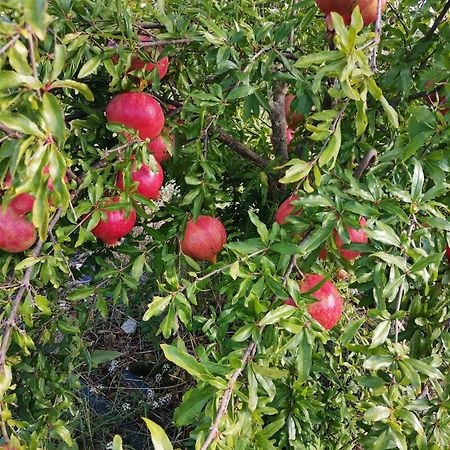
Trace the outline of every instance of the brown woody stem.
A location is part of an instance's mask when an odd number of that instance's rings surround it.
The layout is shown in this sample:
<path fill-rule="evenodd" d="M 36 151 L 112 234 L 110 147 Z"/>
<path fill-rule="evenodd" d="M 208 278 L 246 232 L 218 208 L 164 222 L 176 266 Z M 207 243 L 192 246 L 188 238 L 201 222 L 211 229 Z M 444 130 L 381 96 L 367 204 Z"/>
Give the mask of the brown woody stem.
<path fill-rule="evenodd" d="M 285 99 L 287 91 L 287 84 L 283 81 L 276 81 L 274 85 L 273 97 L 270 103 L 270 114 L 272 126 L 272 143 L 276 157 L 280 158 L 284 162 L 289 161 L 288 150 L 286 140 L 286 132 L 287 126 L 285 110 Z"/>

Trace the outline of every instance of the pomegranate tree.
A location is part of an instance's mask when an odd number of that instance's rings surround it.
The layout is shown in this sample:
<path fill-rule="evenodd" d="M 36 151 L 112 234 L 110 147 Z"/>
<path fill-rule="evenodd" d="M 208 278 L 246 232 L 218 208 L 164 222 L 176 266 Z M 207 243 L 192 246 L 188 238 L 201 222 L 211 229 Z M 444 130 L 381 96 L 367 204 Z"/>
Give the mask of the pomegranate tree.
<path fill-rule="evenodd" d="M 351 17 L 353 10 L 356 6 L 359 6 L 365 25 L 375 22 L 377 15 L 377 10 L 378 0 L 316 0 L 317 5 L 325 14 L 327 19 L 327 23 L 331 24 L 331 11 L 340 14 L 343 18 L 346 25 L 349 25 L 351 21 Z M 388 0 L 382 0 L 382 11 L 385 7 Z"/>
<path fill-rule="evenodd" d="M 309 314 L 326 329 L 328 330 L 334 327 L 340 319 L 342 312 L 342 300 L 337 289 L 334 284 L 329 281 L 325 281 L 318 289 L 311 293 L 311 296 L 317 299 L 318 301 L 307 306 Z M 314 274 L 308 274 L 299 284 L 300 292 L 305 293 L 310 291 L 316 286 L 323 281 L 324 277 Z M 286 303 L 291 300 L 290 304 L 294 303 L 290 298 Z"/>
<path fill-rule="evenodd" d="M 223 248 L 226 242 L 227 236 L 226 230 L 220 219 L 205 215 L 200 215 L 196 220 L 192 219 L 188 221 L 183 239 L 181 243 L 181 249 L 185 254 L 198 261 L 209 261 L 213 263 L 217 263 L 217 255 Z"/>
<path fill-rule="evenodd" d="M 134 227 L 136 220 L 136 213 L 133 207 L 128 216 L 125 208 L 111 210 L 107 209 L 99 209 L 106 217 L 100 219 L 99 223 L 92 229 L 92 233 L 98 238 L 102 240 L 106 245 L 111 246 L 117 245 L 119 239 L 127 235 Z M 106 202 L 105 206 L 121 201 L 119 197 L 115 197 Z"/>
<path fill-rule="evenodd" d="M 366 223 L 366 219 L 362 216 L 359 221 L 362 228 L 356 229 L 349 227 L 346 228 L 350 238 L 350 243 L 360 243 L 365 244 L 368 242 L 368 238 L 367 234 L 365 230 Z M 342 248 L 344 244 L 338 234 L 336 230 L 333 231 L 334 239 L 339 250 L 341 257 L 345 259 L 350 261 L 355 259 L 361 255 L 361 252 L 354 251 L 348 250 Z"/>
<path fill-rule="evenodd" d="M 109 103 L 106 108 L 106 117 L 108 122 L 112 122 L 119 123 L 135 130 L 141 139 L 154 139 L 160 134 L 164 126 L 164 114 L 162 109 L 158 102 L 150 95 L 143 92 L 127 92 L 115 96 Z"/>
<path fill-rule="evenodd" d="M 160 164 L 156 161 L 156 171 L 153 171 L 151 167 L 147 166 L 146 164 L 142 164 L 140 168 L 136 170 L 135 166 L 134 162 L 131 169 L 131 178 L 134 183 L 137 183 L 136 193 L 141 195 L 146 198 L 155 200 L 159 198 L 160 191 L 164 178 L 163 170 Z M 124 190 L 125 187 L 124 182 L 124 176 L 122 171 L 119 171 L 116 183 L 117 188 Z"/>
<path fill-rule="evenodd" d="M 285 98 L 285 111 L 288 127 L 294 130 L 302 123 L 304 119 L 304 115 L 301 113 L 296 112 L 291 109 L 292 102 L 294 101 L 295 97 L 294 95 L 287 95 Z"/>
<path fill-rule="evenodd" d="M 36 231 L 34 225 L 24 217 L 20 215 L 9 205 L 5 210 L 0 207 L 0 249 L 12 253 L 19 253 L 26 250 L 32 246 L 36 239 Z"/>
<path fill-rule="evenodd" d="M 301 198 L 296 195 L 292 195 L 280 204 L 275 219 L 278 224 L 282 225 L 286 223 L 289 216 L 297 216 L 300 214 L 300 210 L 294 211 L 297 207 L 291 203 Z"/>

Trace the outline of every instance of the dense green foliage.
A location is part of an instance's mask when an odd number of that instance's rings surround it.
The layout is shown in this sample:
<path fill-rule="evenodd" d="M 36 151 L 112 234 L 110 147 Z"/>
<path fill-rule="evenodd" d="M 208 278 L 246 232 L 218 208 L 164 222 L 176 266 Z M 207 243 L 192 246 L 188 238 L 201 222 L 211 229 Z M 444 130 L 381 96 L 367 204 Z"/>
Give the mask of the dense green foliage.
<path fill-rule="evenodd" d="M 108 321 L 113 307 L 138 309 L 141 319 L 153 325 L 166 358 L 192 376 L 193 384 L 174 413 L 174 424 L 191 432 L 181 448 L 200 448 L 208 434 L 229 381 L 250 343 L 257 343 L 235 386 L 212 449 L 441 449 L 450 448 L 450 306 L 450 270 L 444 251 L 450 244 L 450 129 L 439 97 L 450 97 L 450 26 L 444 19 L 433 34 L 428 32 L 447 2 L 440 0 L 390 2 L 384 14 L 376 73 L 369 67 L 376 41 L 373 27 L 364 27 L 357 11 L 348 29 L 336 15 L 334 45 L 330 45 L 324 21 L 313 0 L 286 3 L 238 0 L 136 2 L 129 0 L 3 0 L 0 7 L 0 180 L 13 173 L 12 188 L 4 190 L 4 207 L 18 193 L 28 192 L 37 197 L 31 216 L 43 243 L 40 253 L 10 254 L 0 251 L 0 321 L 12 328 L 5 369 L 0 375 L 2 433 L 19 449 L 51 449 L 78 448 L 73 430 L 80 376 L 110 353 L 94 355 L 85 336 L 98 316 Z M 133 152 L 139 161 L 150 161 L 146 143 L 127 142 L 117 125 L 107 124 L 103 113 L 108 102 L 117 92 L 140 89 L 157 96 L 166 112 L 166 124 L 175 134 L 174 155 L 164 166 L 165 178 L 175 191 L 156 203 L 114 187 L 117 170 L 129 170 Z M 202 213 L 222 218 L 229 240 L 216 265 L 199 263 L 181 253 L 179 245 L 187 220 Z M 319 273 L 336 284 L 344 301 L 344 312 L 338 326 L 327 332 L 311 319 L 305 308 L 312 298 L 299 292 L 298 282 L 305 273 Z M 286 165 L 270 135 L 274 91 L 285 82 L 297 99 L 292 105 L 307 118 L 294 135 L 296 148 Z M 136 207 L 139 228 L 111 250 L 90 233 L 100 219 L 104 199 L 120 194 L 121 205 Z M 169 42 L 162 53 L 171 59 L 168 74 L 160 81 L 156 72 L 128 74 L 132 55 L 140 51 L 138 33 Z M 281 227 L 273 221 L 278 205 L 294 190 L 300 195 L 301 214 Z M 264 168 L 238 155 L 223 139 L 222 131 L 266 160 Z M 368 244 L 350 244 L 345 226 L 357 228 L 360 215 L 367 219 Z M 363 253 L 353 264 L 341 258 L 332 235 L 335 228 L 349 248 Z M 353 176 L 354 169 L 372 149 L 379 155 L 359 180 Z M 148 422 L 155 443 L 164 449 L 171 447 L 161 430 Z M 20 289 L 25 290 L 14 322 L 9 321 Z M 283 304 L 291 296 L 300 308 Z M 46 189 L 49 175 L 53 178 L 54 191 Z M 326 242 L 327 259 L 318 258 Z M 41 173 L 48 164 L 50 175 Z"/>

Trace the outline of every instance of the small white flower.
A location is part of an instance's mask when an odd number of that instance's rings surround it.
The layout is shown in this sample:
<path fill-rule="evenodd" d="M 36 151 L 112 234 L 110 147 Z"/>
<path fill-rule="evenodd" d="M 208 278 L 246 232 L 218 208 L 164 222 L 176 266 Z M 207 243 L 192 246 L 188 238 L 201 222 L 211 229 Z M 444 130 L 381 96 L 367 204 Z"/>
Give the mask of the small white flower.
<path fill-rule="evenodd" d="M 112 450 L 113 448 L 113 443 L 112 441 L 108 443 L 107 442 L 106 449 L 107 450 Z"/>
<path fill-rule="evenodd" d="M 122 409 L 125 411 L 127 411 L 131 409 L 131 405 L 128 403 L 123 403 L 122 405 Z"/>
<path fill-rule="evenodd" d="M 162 374 L 158 373 L 155 377 L 155 381 L 158 383 L 160 383 L 162 380 Z"/>
<path fill-rule="evenodd" d="M 117 362 L 116 360 L 112 360 L 110 363 L 109 367 L 108 369 L 110 373 L 115 371 L 117 368 Z"/>

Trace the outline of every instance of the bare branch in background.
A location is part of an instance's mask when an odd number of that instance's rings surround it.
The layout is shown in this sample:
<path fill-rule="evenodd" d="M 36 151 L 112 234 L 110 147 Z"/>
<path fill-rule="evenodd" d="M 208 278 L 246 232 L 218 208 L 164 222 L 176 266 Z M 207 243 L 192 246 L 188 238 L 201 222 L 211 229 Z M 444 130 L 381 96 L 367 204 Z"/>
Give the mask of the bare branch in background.
<path fill-rule="evenodd" d="M 270 114 L 272 125 L 272 143 L 274 150 L 274 154 L 284 162 L 289 160 L 286 138 L 286 132 L 287 126 L 285 110 L 285 99 L 287 92 L 287 84 L 283 81 L 274 81 L 273 97 L 270 103 Z"/>
<path fill-rule="evenodd" d="M 439 16 L 438 16 L 430 29 L 425 36 L 425 39 L 429 39 L 435 32 L 439 26 L 445 18 L 450 9 L 450 0 L 449 0 L 444 7 L 442 11 Z"/>
<path fill-rule="evenodd" d="M 371 69 L 374 73 L 377 72 L 377 60 L 378 48 L 381 38 L 381 28 L 382 6 L 382 0 L 377 0 L 377 13 L 375 25 L 375 45 L 373 49 L 371 57 L 370 64 Z"/>
<path fill-rule="evenodd" d="M 4 53 L 11 47 L 15 44 L 15 43 L 20 37 L 20 35 L 18 34 L 14 36 L 4 45 L 4 46 L 0 48 L 0 56 Z"/>

